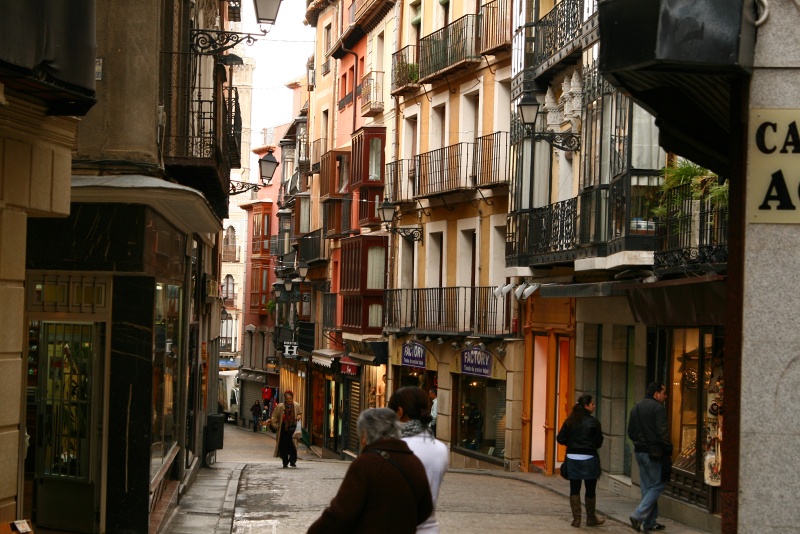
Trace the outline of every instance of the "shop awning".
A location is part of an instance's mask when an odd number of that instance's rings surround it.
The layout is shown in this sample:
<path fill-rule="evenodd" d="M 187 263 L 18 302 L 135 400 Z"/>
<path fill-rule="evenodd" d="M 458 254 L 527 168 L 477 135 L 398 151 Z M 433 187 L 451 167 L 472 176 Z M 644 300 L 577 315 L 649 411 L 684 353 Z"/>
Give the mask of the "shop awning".
<path fill-rule="evenodd" d="M 349 353 L 348 356 L 355 359 L 368 363 L 372 363 L 375 359 L 375 355 L 369 355 L 358 353 Z"/>
<path fill-rule="evenodd" d="M 207 200 L 198 190 L 157 178 L 141 175 L 103 176 L 91 176 L 73 175 L 71 185 L 71 202 L 137 204 L 150 206 L 161 214 L 181 231 L 187 234 L 199 233 L 216 234 L 222 230 L 222 226 Z"/>
<path fill-rule="evenodd" d="M 721 275 L 708 275 L 700 277 L 662 281 L 651 283 L 627 283 L 621 286 L 626 292 L 631 310 L 637 322 L 650 325 L 669 326 L 714 325 L 724 325 L 726 313 L 726 277 Z"/>
<path fill-rule="evenodd" d="M 344 352 L 339 350 L 329 349 L 315 349 L 312 353 L 312 362 L 322 366 L 330 368 L 334 359 L 343 356 Z"/>

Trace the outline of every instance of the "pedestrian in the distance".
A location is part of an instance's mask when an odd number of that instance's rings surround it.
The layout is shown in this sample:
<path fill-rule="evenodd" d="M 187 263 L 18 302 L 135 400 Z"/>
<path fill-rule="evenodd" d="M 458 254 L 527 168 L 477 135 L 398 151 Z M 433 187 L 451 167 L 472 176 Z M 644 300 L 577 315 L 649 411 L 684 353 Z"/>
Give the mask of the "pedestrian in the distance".
<path fill-rule="evenodd" d="M 585 487 L 586 526 L 600 526 L 606 521 L 596 515 L 596 488 L 601 469 L 598 450 L 602 445 L 604 439 L 600 422 L 593 416 L 596 406 L 591 395 L 586 394 L 579 397 L 557 435 L 557 442 L 567 447 L 565 460 L 567 476 L 570 482 L 570 505 L 573 517 L 571 526 L 580 528 L 582 511 L 580 494 L 582 483 Z"/>
<path fill-rule="evenodd" d="M 274 457 L 281 457 L 284 469 L 289 466 L 296 467 L 297 455 L 297 450 L 293 438 L 297 423 L 301 416 L 302 412 L 300 405 L 294 401 L 294 396 L 292 391 L 288 390 L 284 393 L 284 402 L 277 405 L 273 413 L 270 423 L 271 428 L 277 432 Z"/>
<path fill-rule="evenodd" d="M 371 408 L 361 413 L 356 424 L 362 449 L 357 458 L 350 464 L 336 496 L 308 530 L 308 534 L 414 534 L 421 523 L 432 513 L 433 507 L 429 485 L 423 465 L 405 442 L 400 439 L 400 430 L 396 413 L 389 408 Z"/>
<path fill-rule="evenodd" d="M 437 389 L 434 387 L 429 390 L 428 395 L 431 402 L 431 407 L 430 411 L 432 419 L 430 426 L 431 431 L 434 436 L 436 436 L 436 427 L 438 412 L 438 394 Z"/>
<path fill-rule="evenodd" d="M 416 532 L 421 533 L 437 534 L 440 530 L 435 514 L 435 507 L 441 483 L 449 465 L 449 452 L 447 447 L 443 442 L 436 440 L 429 427 L 432 421 L 429 399 L 424 390 L 416 386 L 402 387 L 390 397 L 388 405 L 397 414 L 401 427 L 402 438 L 421 461 L 425 469 L 430 487 L 434 510 L 424 523 L 418 526 Z"/>
<path fill-rule="evenodd" d="M 262 408 L 260 402 L 256 400 L 250 410 L 252 414 L 253 420 L 253 432 L 259 432 L 260 421 L 262 413 Z"/>
<path fill-rule="evenodd" d="M 664 403 L 667 397 L 666 388 L 662 382 L 655 381 L 648 385 L 645 398 L 634 406 L 630 412 L 627 435 L 634 442 L 634 453 L 639 469 L 642 500 L 629 519 L 632 527 L 638 531 L 641 525 L 645 531 L 654 530 L 664 530 L 665 526 L 657 522 L 658 514 L 658 499 L 666 487 L 662 472 L 664 464 L 672 454 L 673 447 L 670 440 L 666 409 Z"/>

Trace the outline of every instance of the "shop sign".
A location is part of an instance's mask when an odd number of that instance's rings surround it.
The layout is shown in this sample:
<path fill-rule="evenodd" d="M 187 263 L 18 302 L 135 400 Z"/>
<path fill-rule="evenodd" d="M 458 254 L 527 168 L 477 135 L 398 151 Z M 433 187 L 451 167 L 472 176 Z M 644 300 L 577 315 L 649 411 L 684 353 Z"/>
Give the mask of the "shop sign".
<path fill-rule="evenodd" d="M 285 341 L 283 349 L 283 358 L 296 359 L 298 358 L 298 342 L 293 342 Z"/>
<path fill-rule="evenodd" d="M 340 359 L 340 369 L 341 373 L 346 375 L 357 376 L 358 372 L 359 365 L 355 362 L 349 358 L 345 356 Z"/>
<path fill-rule="evenodd" d="M 475 375 L 485 377 L 492 377 L 492 355 L 487 351 L 475 348 L 461 350 L 461 373 Z"/>
<path fill-rule="evenodd" d="M 424 344 L 414 341 L 410 341 L 402 345 L 401 364 L 404 366 L 408 366 L 422 368 L 426 368 L 426 354 L 427 348 Z"/>
<path fill-rule="evenodd" d="M 800 224 L 800 125 L 800 109 L 755 109 L 751 111 L 749 122 L 747 194 L 747 221 L 751 223 L 767 223 Z"/>

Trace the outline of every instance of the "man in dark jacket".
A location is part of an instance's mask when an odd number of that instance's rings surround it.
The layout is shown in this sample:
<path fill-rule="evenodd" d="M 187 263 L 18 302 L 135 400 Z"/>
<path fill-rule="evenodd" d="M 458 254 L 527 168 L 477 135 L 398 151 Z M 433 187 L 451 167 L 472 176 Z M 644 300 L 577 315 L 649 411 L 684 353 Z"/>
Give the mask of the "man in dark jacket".
<path fill-rule="evenodd" d="M 667 395 L 665 385 L 660 382 L 653 382 L 648 385 L 645 398 L 631 409 L 628 425 L 628 437 L 634 442 L 634 451 L 640 474 L 640 484 L 642 500 L 629 519 L 633 528 L 638 531 L 641 525 L 646 530 L 663 530 L 664 526 L 658 523 L 658 499 L 665 488 L 665 483 L 662 479 L 662 464 L 672 452 L 667 420 L 667 414 L 664 405 Z"/>
<path fill-rule="evenodd" d="M 430 488 L 423 464 L 400 438 L 400 431 L 395 411 L 387 408 L 373 408 L 365 411 L 359 416 L 357 427 L 361 439 L 362 451 L 349 467 L 337 494 L 319 518 L 309 527 L 308 534 L 362 534 L 379 532 L 383 534 L 415 534 L 417 526 L 426 520 L 434 510 Z"/>

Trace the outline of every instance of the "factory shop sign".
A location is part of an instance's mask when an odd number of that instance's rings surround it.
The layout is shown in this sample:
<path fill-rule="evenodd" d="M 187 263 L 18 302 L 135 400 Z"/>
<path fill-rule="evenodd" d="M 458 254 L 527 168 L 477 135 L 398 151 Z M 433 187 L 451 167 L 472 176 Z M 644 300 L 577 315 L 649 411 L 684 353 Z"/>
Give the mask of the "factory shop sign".
<path fill-rule="evenodd" d="M 426 368 L 426 355 L 427 347 L 424 345 L 415 341 L 410 341 L 405 343 L 402 347 L 401 362 L 403 366 L 406 366 L 422 368 Z"/>
<path fill-rule="evenodd" d="M 753 109 L 750 113 L 748 147 L 747 203 L 747 222 L 754 223 L 800 224 L 800 110 L 790 109 Z"/>
<path fill-rule="evenodd" d="M 492 355 L 487 351 L 476 348 L 469 348 L 461 351 L 461 373 L 475 375 L 485 377 L 492 377 Z"/>

